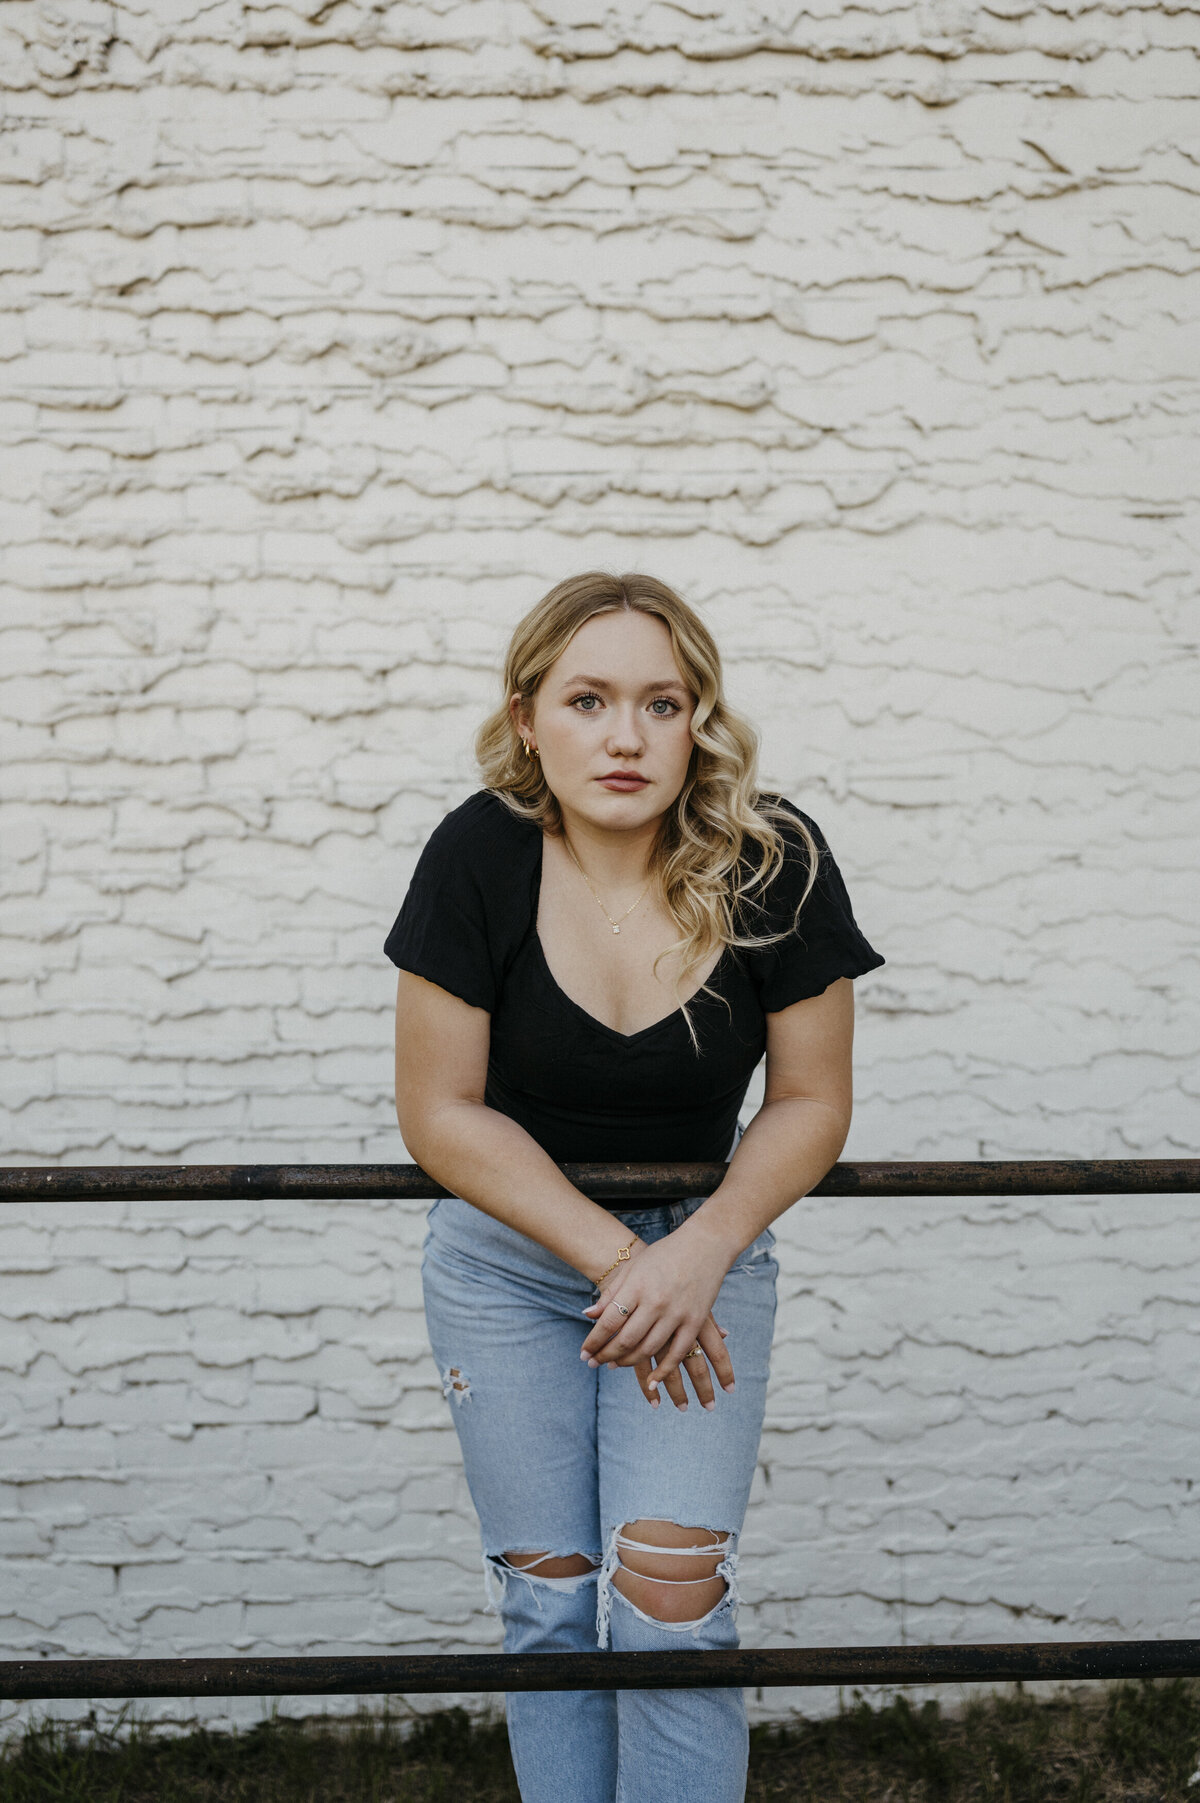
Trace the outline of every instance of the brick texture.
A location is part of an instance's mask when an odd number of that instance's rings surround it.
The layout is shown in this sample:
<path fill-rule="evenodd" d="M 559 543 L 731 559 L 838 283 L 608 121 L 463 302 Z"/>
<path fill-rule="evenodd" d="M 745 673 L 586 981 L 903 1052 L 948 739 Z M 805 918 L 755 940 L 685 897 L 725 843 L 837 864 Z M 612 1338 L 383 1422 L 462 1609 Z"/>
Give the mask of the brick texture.
<path fill-rule="evenodd" d="M 140 9 L 94 0 L 0 2 L 0 395 L 7 555 L 0 641 L 4 1159 L 7 1163 L 403 1159 L 389 1095 L 392 974 L 380 946 L 428 831 L 475 784 L 469 749 L 510 624 L 559 576 L 586 567 L 651 569 L 700 606 L 726 650 L 732 693 L 762 727 L 765 774 L 822 821 L 886 968 L 860 983 L 859 1096 L 848 1157 L 1170 1154 L 1197 1150 L 1195 420 L 1200 327 L 1196 5 L 872 0 L 855 7 L 521 4 L 190 4 Z M 417 1208 L 272 1204 L 9 1209 L 0 1225 L 0 1631 L 4 1656 L 470 1648 L 496 1642 L 481 1603 L 476 1532 L 420 1312 Z M 1200 1257 L 1195 1204 L 1165 1200 L 799 1205 L 780 1227 L 783 1304 L 767 1430 L 744 1543 L 745 1637 L 753 1644 L 1194 1633 Z M 260 1704 L 144 1705 L 161 1720 L 251 1720 Z M 760 1714 L 832 1700 L 767 1692 Z"/>

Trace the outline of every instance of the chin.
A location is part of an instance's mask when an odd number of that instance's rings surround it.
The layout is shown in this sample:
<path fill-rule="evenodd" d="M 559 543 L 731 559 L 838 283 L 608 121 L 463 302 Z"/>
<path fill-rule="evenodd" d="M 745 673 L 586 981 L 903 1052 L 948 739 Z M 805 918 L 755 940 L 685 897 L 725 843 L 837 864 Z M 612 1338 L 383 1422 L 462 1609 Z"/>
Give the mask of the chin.
<path fill-rule="evenodd" d="M 665 810 L 656 786 L 635 794 L 624 795 L 600 789 L 598 803 L 594 799 L 588 812 L 601 821 L 632 825 L 641 825 L 650 820 L 658 818 Z"/>
<path fill-rule="evenodd" d="M 568 798 L 567 805 L 582 815 L 600 821 L 608 821 L 616 817 L 638 822 L 660 811 L 655 798 L 656 786 L 632 794 L 608 790 L 597 784 L 588 786 L 576 799 Z"/>

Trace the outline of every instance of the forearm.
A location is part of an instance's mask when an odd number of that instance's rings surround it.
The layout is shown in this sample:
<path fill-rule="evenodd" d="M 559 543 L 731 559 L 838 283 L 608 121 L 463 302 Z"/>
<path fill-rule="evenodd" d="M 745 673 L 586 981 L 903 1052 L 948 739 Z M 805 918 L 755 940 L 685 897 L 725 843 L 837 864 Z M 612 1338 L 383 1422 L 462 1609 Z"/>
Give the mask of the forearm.
<path fill-rule="evenodd" d="M 819 1182 L 839 1157 L 849 1129 L 849 1112 L 817 1098 L 785 1096 L 764 1104 L 740 1140 L 722 1183 L 679 1231 L 717 1247 L 730 1265 L 761 1232 Z"/>
<path fill-rule="evenodd" d="M 610 1212 L 581 1194 L 524 1128 L 505 1115 L 481 1102 L 455 1099 L 421 1111 L 419 1119 L 401 1121 L 409 1151 L 427 1173 L 485 1213 L 533 1239 L 587 1277 L 594 1280 L 611 1265 L 632 1235 Z"/>

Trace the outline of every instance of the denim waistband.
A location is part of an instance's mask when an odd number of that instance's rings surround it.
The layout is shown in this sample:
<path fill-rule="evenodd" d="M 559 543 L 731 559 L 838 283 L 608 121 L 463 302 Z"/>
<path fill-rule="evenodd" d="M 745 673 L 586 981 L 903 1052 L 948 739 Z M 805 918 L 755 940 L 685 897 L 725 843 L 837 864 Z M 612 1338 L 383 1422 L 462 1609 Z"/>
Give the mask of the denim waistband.
<path fill-rule="evenodd" d="M 702 1196 L 693 1196 L 663 1202 L 635 1200 L 619 1204 L 603 1204 L 613 1216 L 633 1231 L 640 1231 L 643 1226 L 649 1229 L 664 1228 L 669 1229 L 679 1225 L 700 1207 L 707 1198 Z"/>

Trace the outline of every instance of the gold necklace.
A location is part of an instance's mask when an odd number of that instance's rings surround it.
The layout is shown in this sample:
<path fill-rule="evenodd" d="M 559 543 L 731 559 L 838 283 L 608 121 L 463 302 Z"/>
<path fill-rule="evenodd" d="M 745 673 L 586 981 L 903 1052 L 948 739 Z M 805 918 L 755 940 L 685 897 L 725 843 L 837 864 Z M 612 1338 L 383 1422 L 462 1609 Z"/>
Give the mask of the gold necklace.
<path fill-rule="evenodd" d="M 614 934 L 619 934 L 620 930 L 619 922 L 627 918 L 644 898 L 651 885 L 652 877 L 635 901 L 623 914 L 615 919 L 608 913 L 573 851 L 564 832 L 563 841 L 568 852 L 609 924 Z"/>

